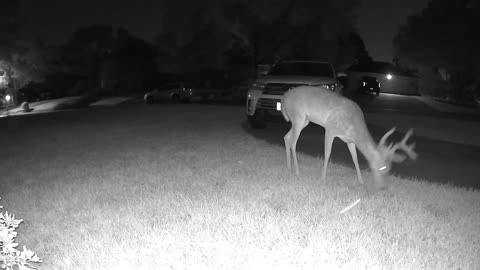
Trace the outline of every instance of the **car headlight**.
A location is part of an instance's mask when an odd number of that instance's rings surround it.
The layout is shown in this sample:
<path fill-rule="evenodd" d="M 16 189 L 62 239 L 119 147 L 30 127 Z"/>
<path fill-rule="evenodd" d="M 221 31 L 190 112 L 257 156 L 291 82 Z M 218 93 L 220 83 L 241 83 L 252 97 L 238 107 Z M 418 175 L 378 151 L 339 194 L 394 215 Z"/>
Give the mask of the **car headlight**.
<path fill-rule="evenodd" d="M 323 87 L 329 90 L 334 91 L 336 90 L 337 86 L 335 83 L 330 83 L 332 84 L 326 84 L 320 85 Z"/>
<path fill-rule="evenodd" d="M 265 87 L 266 84 L 264 84 L 266 83 L 256 82 L 252 84 L 251 88 L 252 90 L 263 91 Z"/>

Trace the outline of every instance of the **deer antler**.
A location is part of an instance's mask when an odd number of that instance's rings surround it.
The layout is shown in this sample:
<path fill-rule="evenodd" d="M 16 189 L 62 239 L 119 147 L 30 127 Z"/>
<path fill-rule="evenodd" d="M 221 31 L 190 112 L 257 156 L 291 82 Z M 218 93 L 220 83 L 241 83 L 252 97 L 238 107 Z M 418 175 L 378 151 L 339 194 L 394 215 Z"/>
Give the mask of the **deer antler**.
<path fill-rule="evenodd" d="M 405 135 L 403 139 L 400 142 L 393 145 L 392 144 L 388 146 L 387 150 L 390 155 L 395 156 L 395 152 L 400 149 L 401 150 L 402 150 L 407 154 L 410 159 L 414 160 L 417 158 L 418 154 L 414 151 L 415 143 L 413 143 L 409 145 L 406 143 L 413 133 L 413 129 L 410 129 Z M 404 157 L 403 159 L 397 160 L 398 161 L 403 161 Z M 390 131 L 385 134 L 386 136 Z"/>
<path fill-rule="evenodd" d="M 387 132 L 383 135 L 378 144 L 380 146 L 385 146 L 386 140 L 389 136 L 395 132 L 396 128 L 397 127 L 394 127 L 392 128 Z M 390 147 L 391 146 L 387 147 L 390 148 Z"/>

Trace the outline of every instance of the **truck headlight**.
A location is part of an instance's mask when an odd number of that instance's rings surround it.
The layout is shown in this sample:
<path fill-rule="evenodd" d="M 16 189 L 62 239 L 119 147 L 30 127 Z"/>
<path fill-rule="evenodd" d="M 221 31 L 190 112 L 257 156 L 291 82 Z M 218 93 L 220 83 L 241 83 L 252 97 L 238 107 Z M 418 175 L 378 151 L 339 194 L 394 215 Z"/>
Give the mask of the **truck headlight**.
<path fill-rule="evenodd" d="M 263 91 L 266 85 L 265 83 L 260 82 L 256 82 L 252 84 L 251 88 L 252 90 Z"/>
<path fill-rule="evenodd" d="M 321 86 L 329 90 L 334 91 L 336 90 L 337 86 L 335 83 L 330 83 L 332 84 L 322 84 Z"/>

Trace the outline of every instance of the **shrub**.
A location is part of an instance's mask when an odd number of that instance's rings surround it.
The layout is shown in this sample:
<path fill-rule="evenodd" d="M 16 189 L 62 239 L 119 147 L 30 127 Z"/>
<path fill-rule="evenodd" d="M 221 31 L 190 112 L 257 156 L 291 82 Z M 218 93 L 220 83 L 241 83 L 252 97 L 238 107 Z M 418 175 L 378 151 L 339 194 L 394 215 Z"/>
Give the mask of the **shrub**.
<path fill-rule="evenodd" d="M 22 219 L 16 220 L 14 215 L 7 212 L 0 212 L 0 269 L 5 269 L 10 270 L 17 269 L 24 270 L 37 268 L 31 263 L 37 263 L 41 262 L 38 256 L 32 251 L 28 249 L 24 246 L 22 251 L 17 250 L 16 248 L 18 244 L 14 242 L 17 235 L 16 229 L 23 220 Z M 0 209 L 3 208 L 0 204 Z"/>

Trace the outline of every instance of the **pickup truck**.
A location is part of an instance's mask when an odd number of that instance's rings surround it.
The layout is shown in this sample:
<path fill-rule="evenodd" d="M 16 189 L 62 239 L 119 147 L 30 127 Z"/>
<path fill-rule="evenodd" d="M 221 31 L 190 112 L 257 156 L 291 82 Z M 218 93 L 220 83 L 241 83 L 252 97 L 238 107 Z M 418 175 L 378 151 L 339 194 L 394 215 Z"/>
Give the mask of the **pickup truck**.
<path fill-rule="evenodd" d="M 303 85 L 320 86 L 335 92 L 341 95 L 343 86 L 339 83 L 333 66 L 330 63 L 323 61 L 289 60 L 291 61 L 282 61 L 272 66 L 270 70 L 263 76 L 259 76 L 255 82 L 250 87 L 247 94 L 246 105 L 246 113 L 251 127 L 257 129 L 266 127 L 268 121 L 276 117 L 281 116 L 281 100 L 283 95 L 292 88 Z"/>

